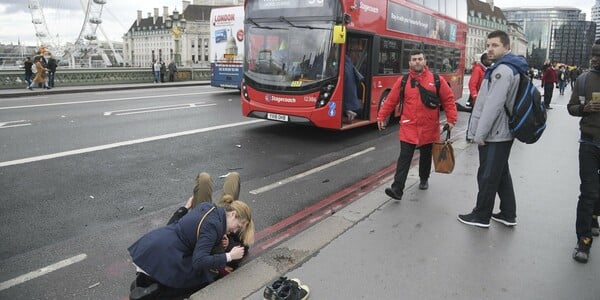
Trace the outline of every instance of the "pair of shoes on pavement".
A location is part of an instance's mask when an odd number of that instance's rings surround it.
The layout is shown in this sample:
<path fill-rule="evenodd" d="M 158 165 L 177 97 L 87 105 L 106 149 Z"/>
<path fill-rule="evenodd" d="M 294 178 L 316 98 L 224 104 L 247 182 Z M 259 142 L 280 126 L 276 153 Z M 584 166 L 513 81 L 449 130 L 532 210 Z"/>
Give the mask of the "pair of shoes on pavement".
<path fill-rule="evenodd" d="M 591 237 L 580 237 L 578 240 L 577 244 L 572 255 L 573 259 L 578 262 L 581 263 L 587 263 L 589 258 L 589 253 L 593 241 Z"/>
<path fill-rule="evenodd" d="M 263 298 L 267 300 L 305 300 L 309 298 L 310 291 L 307 285 L 303 285 L 300 280 L 296 278 L 292 279 L 287 279 L 287 277 L 281 277 L 276 280 L 266 287 L 263 293 Z"/>
<path fill-rule="evenodd" d="M 485 228 L 490 228 L 490 220 L 481 218 L 477 216 L 473 213 L 469 213 L 471 214 L 458 215 L 458 221 L 465 224 Z M 491 219 L 504 225 L 508 227 L 512 227 L 517 225 L 516 218 L 509 218 L 505 216 L 501 212 L 499 213 L 492 214 Z"/>

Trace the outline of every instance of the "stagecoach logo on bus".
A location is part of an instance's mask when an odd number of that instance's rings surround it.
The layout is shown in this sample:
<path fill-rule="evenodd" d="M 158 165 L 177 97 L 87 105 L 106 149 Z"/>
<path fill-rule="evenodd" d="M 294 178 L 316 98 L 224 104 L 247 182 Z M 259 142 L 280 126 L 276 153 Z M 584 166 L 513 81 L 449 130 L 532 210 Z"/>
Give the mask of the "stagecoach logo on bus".
<path fill-rule="evenodd" d="M 296 103 L 296 99 L 294 98 L 284 98 L 268 94 L 266 95 L 265 96 L 265 100 L 268 102 L 272 102 L 283 103 L 281 102 L 288 103 Z"/>

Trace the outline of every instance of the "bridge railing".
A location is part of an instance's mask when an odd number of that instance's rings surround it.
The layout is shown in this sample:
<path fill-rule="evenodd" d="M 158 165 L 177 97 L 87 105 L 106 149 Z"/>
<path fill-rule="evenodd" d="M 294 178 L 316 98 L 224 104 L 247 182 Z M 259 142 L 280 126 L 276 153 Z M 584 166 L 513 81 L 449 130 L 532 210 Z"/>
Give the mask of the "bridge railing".
<path fill-rule="evenodd" d="M 70 86 L 93 85 L 119 84 L 128 83 L 144 83 L 153 82 L 153 74 L 149 68 L 117 68 L 95 69 L 63 69 L 59 68 L 56 73 L 55 78 L 55 86 Z M 0 70 L 0 89 L 25 88 L 24 70 Z M 176 81 L 203 80 L 210 80 L 210 68 L 178 68 L 176 75 Z M 165 76 L 166 81 L 168 78 L 168 72 Z"/>

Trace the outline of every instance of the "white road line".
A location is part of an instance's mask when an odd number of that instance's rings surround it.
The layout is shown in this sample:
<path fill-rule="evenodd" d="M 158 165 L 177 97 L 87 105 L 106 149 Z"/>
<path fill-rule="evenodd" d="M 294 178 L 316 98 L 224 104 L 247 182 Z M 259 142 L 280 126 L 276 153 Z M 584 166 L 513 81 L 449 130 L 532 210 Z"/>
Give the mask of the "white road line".
<path fill-rule="evenodd" d="M 210 127 L 162 135 L 138 139 L 91 147 L 67 151 L 44 155 L 9 161 L 0 162 L 0 167 L 4 167 L 9 166 L 28 163 L 45 160 L 74 155 L 92 152 L 136 144 L 154 141 L 176 137 L 212 131 L 228 128 L 253 124 L 267 121 L 261 119 L 259 120 L 254 120 L 229 124 L 221 125 Z"/>
<path fill-rule="evenodd" d="M 26 123 L 24 122 L 29 122 L 29 120 L 16 120 L 18 121 L 14 121 L 0 122 L 0 129 L 7 128 L 24 126 L 28 126 L 32 124 L 30 123 Z"/>
<path fill-rule="evenodd" d="M 319 172 L 323 170 L 339 164 L 346 161 L 364 154 L 369 152 L 375 150 L 375 147 L 371 147 L 364 150 L 343 158 L 337 160 L 307 171 L 285 179 L 281 181 L 250 191 L 250 194 L 254 194 L 254 195 L 262 193 L 271 190 L 289 183 L 312 174 Z"/>
<path fill-rule="evenodd" d="M 50 265 L 20 276 L 10 280 L 0 283 L 0 291 L 10 288 L 14 286 L 47 274 L 57 270 L 82 261 L 87 258 L 87 254 L 79 254 L 79 255 L 63 260 L 54 264 Z"/>
<path fill-rule="evenodd" d="M 136 97 L 119 98 L 109 99 L 81 101 L 65 102 L 53 103 L 37 104 L 16 106 L 0 107 L 0 110 L 18 109 L 25 108 L 31 108 L 53 106 L 68 105 L 81 104 L 85 104 L 105 102 L 122 101 L 135 100 L 155 98 L 160 98 L 175 97 L 195 95 L 211 94 L 220 93 L 230 93 L 230 91 L 212 91 L 210 92 L 193 93 L 179 94 L 157 95 L 153 95 Z"/>
<path fill-rule="evenodd" d="M 104 116 L 117 115 L 117 116 L 126 115 L 154 112 L 173 110 L 199 107 L 216 106 L 216 103 L 209 104 L 205 104 L 205 102 L 201 102 L 199 103 L 181 104 L 173 105 L 159 106 L 139 108 L 122 110 L 112 111 L 108 111 L 103 113 Z"/>

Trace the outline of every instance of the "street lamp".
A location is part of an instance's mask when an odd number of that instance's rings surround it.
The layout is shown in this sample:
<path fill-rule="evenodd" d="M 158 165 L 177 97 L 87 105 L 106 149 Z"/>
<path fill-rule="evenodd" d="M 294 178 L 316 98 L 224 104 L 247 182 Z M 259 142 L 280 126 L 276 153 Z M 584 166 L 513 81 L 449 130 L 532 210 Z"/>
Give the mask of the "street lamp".
<path fill-rule="evenodd" d="M 179 12 L 175 9 L 172 16 L 167 18 L 165 22 L 165 26 L 171 29 L 171 33 L 175 42 L 175 62 L 177 66 L 181 66 L 180 42 L 181 36 L 185 30 L 186 25 L 186 21 L 183 16 L 179 14 Z"/>

